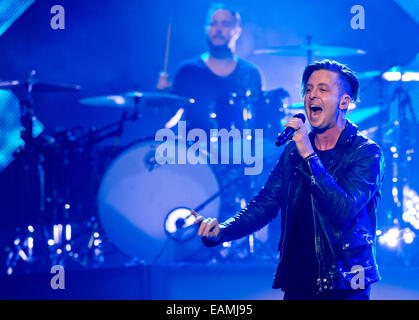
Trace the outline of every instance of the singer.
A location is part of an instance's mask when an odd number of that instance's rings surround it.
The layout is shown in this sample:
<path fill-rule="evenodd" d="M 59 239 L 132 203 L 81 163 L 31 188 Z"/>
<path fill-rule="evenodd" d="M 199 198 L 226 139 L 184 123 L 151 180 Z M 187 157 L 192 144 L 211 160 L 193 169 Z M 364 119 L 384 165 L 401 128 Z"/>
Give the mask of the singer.
<path fill-rule="evenodd" d="M 356 126 L 346 119 L 346 113 L 350 102 L 358 99 L 359 82 L 354 72 L 346 66 L 335 61 L 324 60 L 309 65 L 305 68 L 302 78 L 302 86 L 305 111 L 312 130 L 309 134 L 300 117 L 292 117 L 285 126 L 296 130 L 264 186 L 245 208 L 220 224 L 215 218 L 205 218 L 192 211 L 196 223 L 200 224 L 198 232 L 204 244 L 209 247 L 240 238 L 258 230 L 266 225 L 280 213 L 281 221 L 280 257 L 272 288 L 284 290 L 284 299 L 339 300 L 369 300 L 371 284 L 380 279 L 375 257 L 376 213 L 378 203 L 381 198 L 381 186 L 383 178 L 384 160 L 381 148 L 374 142 L 361 135 Z"/>

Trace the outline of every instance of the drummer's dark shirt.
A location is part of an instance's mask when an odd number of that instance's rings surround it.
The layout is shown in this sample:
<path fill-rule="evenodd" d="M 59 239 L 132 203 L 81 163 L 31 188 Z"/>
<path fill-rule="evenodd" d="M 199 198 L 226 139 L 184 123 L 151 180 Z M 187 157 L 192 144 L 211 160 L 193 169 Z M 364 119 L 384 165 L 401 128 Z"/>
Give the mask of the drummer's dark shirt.
<path fill-rule="evenodd" d="M 186 61 L 179 69 L 175 75 L 172 93 L 195 99 L 195 103 L 185 111 L 185 117 L 181 120 L 186 120 L 188 129 L 199 128 L 206 130 L 210 128 L 223 128 L 230 129 L 232 125 L 237 128 L 243 128 L 243 106 L 251 101 L 255 100 L 261 89 L 261 77 L 257 68 L 252 64 L 238 57 L 237 65 L 234 71 L 229 75 L 224 77 L 214 74 L 200 57 Z"/>

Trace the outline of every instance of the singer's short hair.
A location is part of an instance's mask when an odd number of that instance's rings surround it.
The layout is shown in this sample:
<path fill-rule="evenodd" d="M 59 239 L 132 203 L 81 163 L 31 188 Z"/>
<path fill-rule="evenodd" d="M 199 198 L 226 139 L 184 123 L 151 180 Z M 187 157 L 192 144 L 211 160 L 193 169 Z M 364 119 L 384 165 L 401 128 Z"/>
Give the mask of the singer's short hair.
<path fill-rule="evenodd" d="M 241 17 L 239 12 L 231 7 L 232 6 L 222 3 L 213 3 L 210 8 L 207 14 L 207 24 L 208 26 L 211 22 L 212 17 L 215 12 L 216 11 L 221 9 L 229 11 L 235 20 L 236 24 L 236 26 L 240 26 L 241 22 Z"/>
<path fill-rule="evenodd" d="M 308 65 L 305 69 L 302 78 L 302 92 L 303 96 L 305 95 L 307 83 L 311 75 L 314 71 L 321 70 L 328 70 L 333 71 L 339 74 L 342 86 L 343 91 L 351 97 L 351 101 L 356 102 L 359 98 L 359 90 L 360 84 L 355 72 L 345 65 L 333 60 L 325 59 L 321 61 L 317 61 L 313 63 Z"/>

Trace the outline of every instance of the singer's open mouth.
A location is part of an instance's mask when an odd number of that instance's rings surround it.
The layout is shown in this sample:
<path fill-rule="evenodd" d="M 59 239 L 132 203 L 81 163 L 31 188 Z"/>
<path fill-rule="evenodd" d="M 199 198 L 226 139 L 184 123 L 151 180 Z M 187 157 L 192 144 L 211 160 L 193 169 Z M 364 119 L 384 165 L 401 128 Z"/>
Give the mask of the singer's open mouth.
<path fill-rule="evenodd" d="M 314 106 L 310 106 L 310 110 L 313 112 L 317 112 L 322 111 L 322 108 L 320 106 L 312 105 Z"/>

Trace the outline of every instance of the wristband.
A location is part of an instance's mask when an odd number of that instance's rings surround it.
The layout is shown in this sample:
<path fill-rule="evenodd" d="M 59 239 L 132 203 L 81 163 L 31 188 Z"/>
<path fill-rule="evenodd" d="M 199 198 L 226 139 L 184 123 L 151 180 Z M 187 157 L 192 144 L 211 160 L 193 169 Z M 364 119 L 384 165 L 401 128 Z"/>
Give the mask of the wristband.
<path fill-rule="evenodd" d="M 305 158 L 303 159 L 306 161 L 308 161 L 312 158 L 317 157 L 317 153 L 315 152 L 312 153 Z"/>

